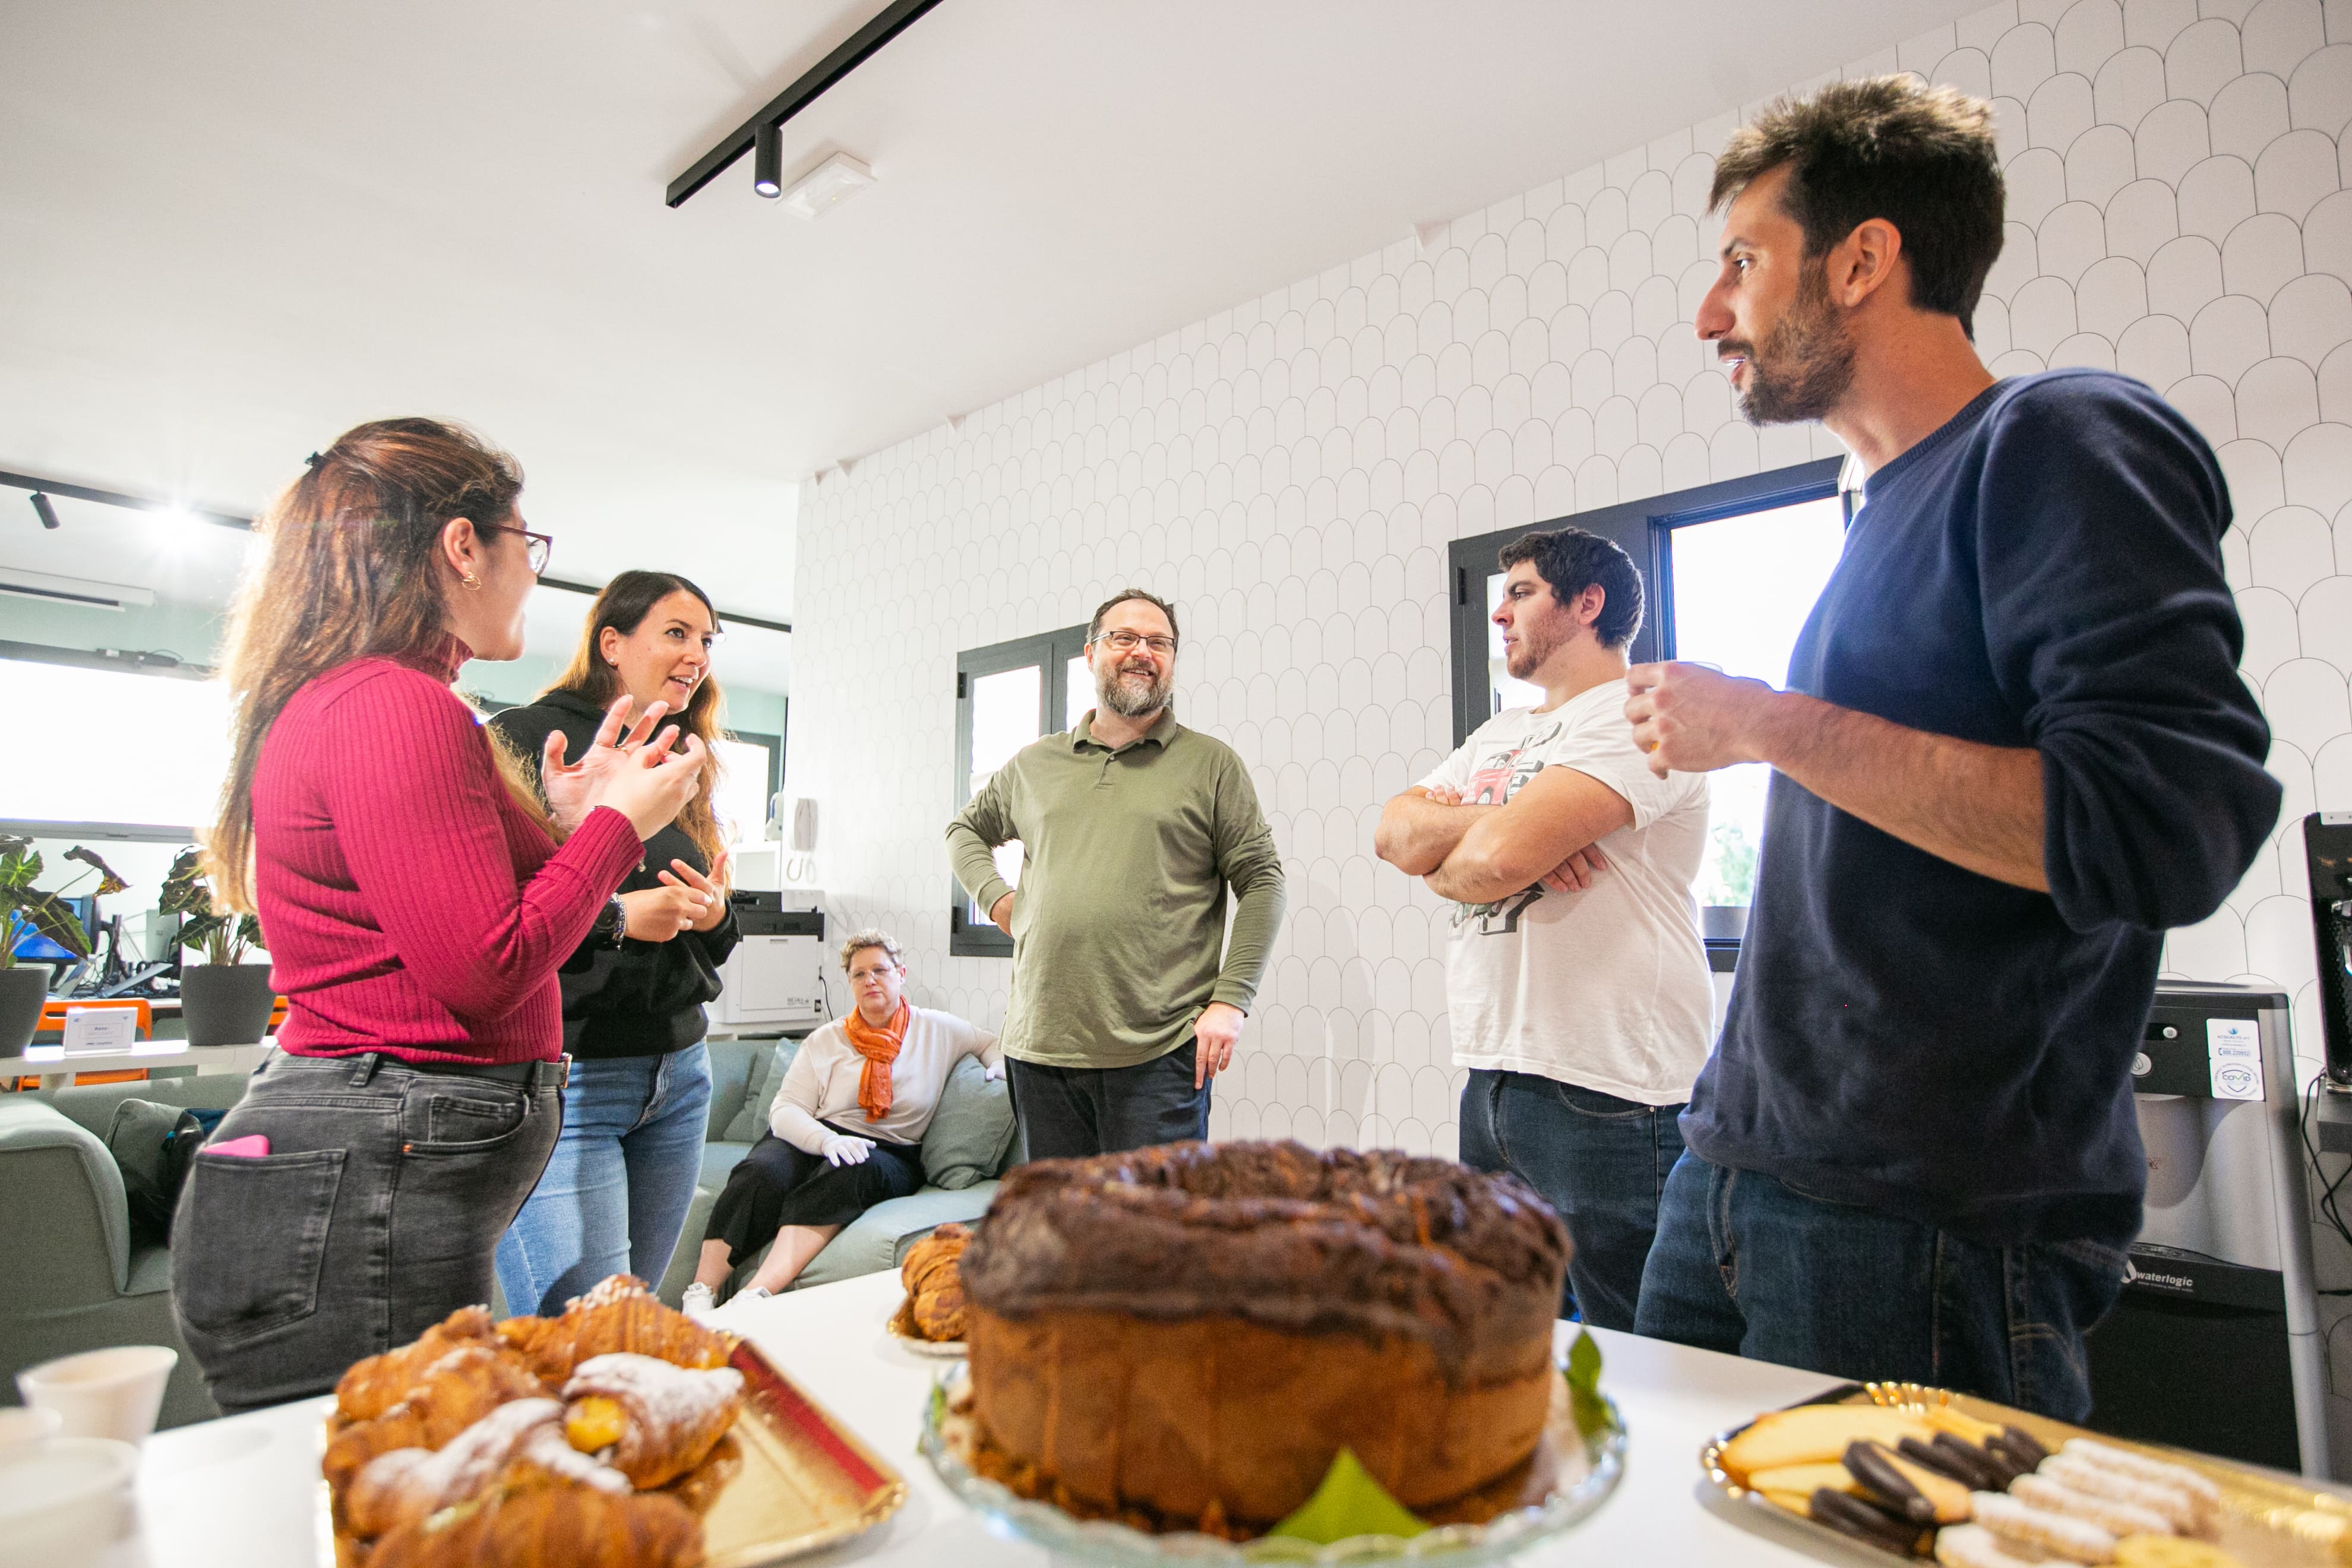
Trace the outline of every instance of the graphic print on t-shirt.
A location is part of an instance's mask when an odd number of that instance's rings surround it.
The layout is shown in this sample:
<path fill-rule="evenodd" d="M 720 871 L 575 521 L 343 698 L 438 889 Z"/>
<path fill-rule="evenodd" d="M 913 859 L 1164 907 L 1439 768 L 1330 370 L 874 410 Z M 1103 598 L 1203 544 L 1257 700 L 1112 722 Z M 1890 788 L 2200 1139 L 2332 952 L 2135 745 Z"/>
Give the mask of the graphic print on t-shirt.
<path fill-rule="evenodd" d="M 1517 744 L 1497 752 L 1473 772 L 1464 794 L 1464 805 L 1503 805 L 1544 768 L 1543 755 L 1562 732 L 1562 724 L 1556 720 L 1547 731 L 1521 737 Z M 1456 903 L 1452 923 L 1458 928 L 1469 923 L 1476 934 L 1507 934 L 1516 931 L 1522 913 L 1543 895 L 1539 883 L 1496 900 L 1478 904 Z"/>

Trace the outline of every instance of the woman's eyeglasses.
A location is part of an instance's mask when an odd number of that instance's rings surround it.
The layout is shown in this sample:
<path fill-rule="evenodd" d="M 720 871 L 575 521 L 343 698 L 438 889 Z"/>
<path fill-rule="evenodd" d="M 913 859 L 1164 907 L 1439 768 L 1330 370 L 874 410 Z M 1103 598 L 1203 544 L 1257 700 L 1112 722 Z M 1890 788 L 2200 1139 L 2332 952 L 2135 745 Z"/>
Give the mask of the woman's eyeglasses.
<path fill-rule="evenodd" d="M 551 535 L 508 525 L 497 524 L 476 524 L 477 531 L 502 532 L 519 534 L 527 541 L 527 563 L 534 576 L 542 576 L 551 558 L 552 540 Z"/>
<path fill-rule="evenodd" d="M 1139 646 L 1146 647 L 1156 656 L 1166 657 L 1174 654 L 1177 645 L 1174 637 L 1157 635 L 1142 635 L 1123 629 L 1101 633 L 1097 639 L 1118 654 L 1132 653 Z"/>

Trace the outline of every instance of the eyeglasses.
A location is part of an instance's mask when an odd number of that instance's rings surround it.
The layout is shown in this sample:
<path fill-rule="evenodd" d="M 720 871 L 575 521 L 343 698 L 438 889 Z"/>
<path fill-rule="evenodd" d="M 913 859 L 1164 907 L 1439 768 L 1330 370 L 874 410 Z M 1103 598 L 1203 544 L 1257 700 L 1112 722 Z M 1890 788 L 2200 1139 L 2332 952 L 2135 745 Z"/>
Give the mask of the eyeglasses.
<path fill-rule="evenodd" d="M 496 524 L 476 524 L 477 531 L 512 533 L 520 535 L 527 541 L 527 563 L 535 577 L 543 575 L 551 558 L 552 537 L 547 534 L 507 525 Z"/>
<path fill-rule="evenodd" d="M 1099 634 L 1097 639 L 1118 654 L 1132 653 L 1139 646 L 1147 647 L 1155 656 L 1167 657 L 1175 653 L 1177 643 L 1173 637 L 1158 635 L 1146 636 L 1124 630 L 1116 630 Z"/>

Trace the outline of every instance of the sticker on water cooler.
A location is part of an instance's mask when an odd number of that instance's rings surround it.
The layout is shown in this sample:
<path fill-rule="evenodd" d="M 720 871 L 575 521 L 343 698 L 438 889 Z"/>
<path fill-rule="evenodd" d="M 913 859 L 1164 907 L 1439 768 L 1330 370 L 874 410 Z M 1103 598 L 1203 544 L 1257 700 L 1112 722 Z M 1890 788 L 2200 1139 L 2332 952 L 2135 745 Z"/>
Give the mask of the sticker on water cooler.
<path fill-rule="evenodd" d="M 2252 1019 L 2210 1018 L 2207 1023 L 2211 1095 L 2216 1100 L 2257 1100 L 2265 1097 L 2257 1023 Z"/>

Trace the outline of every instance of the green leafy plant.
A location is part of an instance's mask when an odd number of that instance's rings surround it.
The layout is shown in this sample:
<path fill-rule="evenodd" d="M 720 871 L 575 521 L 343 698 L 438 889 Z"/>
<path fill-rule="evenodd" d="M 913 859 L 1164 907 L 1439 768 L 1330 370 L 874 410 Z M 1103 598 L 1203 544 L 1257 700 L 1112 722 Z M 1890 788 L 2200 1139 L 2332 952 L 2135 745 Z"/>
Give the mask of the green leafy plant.
<path fill-rule="evenodd" d="M 1342 1447 L 1317 1490 L 1301 1508 L 1272 1527 L 1268 1535 L 1325 1545 L 1359 1536 L 1412 1537 L 1431 1528 L 1395 1500 L 1364 1467 L 1349 1448 Z"/>
<path fill-rule="evenodd" d="M 13 967 L 16 944 L 26 935 L 37 932 L 60 945 L 79 958 L 89 956 L 89 938 L 80 920 L 64 901 L 65 891 L 43 891 L 31 885 L 44 874 L 43 858 L 33 848 L 30 837 L 0 834 L 0 968 Z M 100 892 L 120 891 L 124 884 L 98 858 L 77 846 L 68 856 L 94 865 L 102 874 Z"/>
<path fill-rule="evenodd" d="M 210 964 L 230 967 L 242 963 L 247 949 L 264 945 L 260 925 L 255 916 L 218 911 L 202 868 L 200 849 L 191 847 L 176 857 L 164 880 L 158 910 L 166 915 L 179 915 L 182 921 L 177 941 L 182 947 L 200 949 Z"/>

